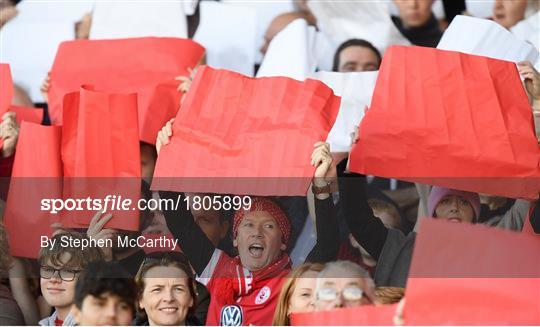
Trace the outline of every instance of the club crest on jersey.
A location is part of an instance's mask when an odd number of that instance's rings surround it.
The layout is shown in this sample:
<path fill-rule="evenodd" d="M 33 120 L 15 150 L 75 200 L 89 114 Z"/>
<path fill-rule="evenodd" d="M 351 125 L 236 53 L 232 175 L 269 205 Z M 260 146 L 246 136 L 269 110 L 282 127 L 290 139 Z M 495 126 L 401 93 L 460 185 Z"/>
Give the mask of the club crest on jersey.
<path fill-rule="evenodd" d="M 221 309 L 220 320 L 220 325 L 223 326 L 241 326 L 243 322 L 243 315 L 241 307 L 236 305 L 227 305 L 229 306 L 225 306 Z"/>
<path fill-rule="evenodd" d="M 268 286 L 264 286 L 259 292 L 256 297 L 255 302 L 257 305 L 265 303 L 269 298 L 271 294 L 271 290 Z"/>

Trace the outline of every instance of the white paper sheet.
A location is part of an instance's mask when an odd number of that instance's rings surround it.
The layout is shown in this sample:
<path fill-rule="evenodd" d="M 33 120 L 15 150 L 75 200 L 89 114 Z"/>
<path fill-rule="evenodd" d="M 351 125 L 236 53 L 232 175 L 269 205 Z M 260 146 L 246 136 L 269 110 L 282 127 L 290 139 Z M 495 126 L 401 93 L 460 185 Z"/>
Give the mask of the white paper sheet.
<path fill-rule="evenodd" d="M 185 14 L 189 16 L 194 14 L 196 10 L 199 0 L 183 0 L 182 3 L 184 11 Z"/>
<path fill-rule="evenodd" d="M 255 39 L 254 52 L 255 50 L 255 59 L 258 64 L 262 61 L 262 56 L 259 50 L 263 44 L 266 30 L 273 19 L 277 16 L 281 14 L 294 11 L 293 0 L 259 1 L 253 0 L 222 0 L 222 2 L 228 5 L 233 6 L 248 7 L 255 10 L 256 16 Z"/>
<path fill-rule="evenodd" d="M 297 19 L 289 24 L 288 26 L 275 36 L 271 42 L 261 65 L 257 73 L 257 77 L 284 76 L 299 80 L 303 80 L 315 72 L 316 66 L 316 61 L 314 55 L 315 38 L 316 32 L 314 27 L 308 25 L 304 19 Z"/>
<path fill-rule="evenodd" d="M 539 57 L 539 52 L 534 46 L 518 38 L 510 32 L 498 24 L 490 20 L 459 15 L 455 17 L 451 24 L 445 32 L 437 47 L 439 49 L 457 51 L 469 54 L 484 56 L 504 60 L 516 62 L 528 60 L 535 64 Z"/>
<path fill-rule="evenodd" d="M 24 12 L 20 12 L 17 16 L 0 30 L 0 62 L 10 63 L 14 83 L 22 87 L 29 95 L 33 102 L 43 102 L 43 98 L 40 92 L 40 87 L 52 65 L 59 44 L 64 41 L 71 40 L 74 38 L 74 26 L 72 21 L 32 21 L 24 17 Z"/>
<path fill-rule="evenodd" d="M 347 40 L 353 38 L 363 39 L 369 41 L 383 53 L 386 48 L 391 45 L 410 45 L 410 42 L 403 37 L 391 20 L 390 15 L 390 2 L 386 1 L 309 1 L 308 5 L 316 18 L 319 29 L 331 37 L 334 41 L 338 45 Z"/>
<path fill-rule="evenodd" d="M 493 12 L 494 0 L 465 0 L 466 7 L 466 11 L 471 15 L 475 17 L 482 18 L 487 18 L 492 17 Z"/>
<path fill-rule="evenodd" d="M 187 23 L 182 2 L 163 2 L 159 1 L 137 2 L 97 2 L 94 8 L 90 33 L 90 39 L 105 39 L 139 37 L 172 37 L 187 38 Z"/>
<path fill-rule="evenodd" d="M 255 29 L 256 23 L 256 14 L 255 10 L 249 7 L 236 6 L 210 1 L 205 1 L 200 3 L 200 23 L 193 39 L 206 48 L 207 64 L 215 68 L 221 68 L 230 70 L 250 76 L 254 76 L 254 69 L 256 54 L 255 49 L 256 33 Z"/>
<path fill-rule="evenodd" d="M 315 41 L 314 54 L 317 65 L 318 70 L 323 71 L 332 71 L 333 65 L 333 61 L 334 55 L 339 45 L 334 42 L 328 35 L 321 31 L 316 31 Z"/>
<path fill-rule="evenodd" d="M 511 28 L 511 32 L 520 39 L 528 42 L 534 45 L 538 50 L 540 47 L 540 12 L 537 13 L 524 20 L 523 20 Z"/>
<path fill-rule="evenodd" d="M 363 117 L 365 107 L 370 105 L 376 82 L 378 72 L 362 72 L 350 73 L 328 72 L 317 72 L 313 77 L 320 80 L 333 89 L 334 93 L 341 97 L 341 105 L 335 122 L 328 136 L 327 141 L 330 145 L 331 152 L 349 152 L 351 140 L 350 135 L 359 124 Z"/>
<path fill-rule="evenodd" d="M 16 6 L 20 16 L 22 17 L 20 22 L 26 21 L 35 22 L 70 22 L 74 23 L 78 21 L 87 13 L 92 12 L 95 1 L 93 0 L 76 0 L 64 1 L 36 0 L 30 1 L 27 0 L 19 2 Z"/>

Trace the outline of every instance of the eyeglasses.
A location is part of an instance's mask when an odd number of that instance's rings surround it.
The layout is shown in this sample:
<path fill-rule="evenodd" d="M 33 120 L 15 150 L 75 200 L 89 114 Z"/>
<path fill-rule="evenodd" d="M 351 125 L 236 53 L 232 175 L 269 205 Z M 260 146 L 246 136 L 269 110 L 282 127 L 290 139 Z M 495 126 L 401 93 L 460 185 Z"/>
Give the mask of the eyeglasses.
<path fill-rule="evenodd" d="M 61 280 L 68 282 L 73 281 L 78 273 L 82 271 L 80 270 L 68 269 L 56 269 L 52 267 L 48 266 L 41 266 L 40 269 L 40 277 L 46 279 L 51 279 L 58 271 L 58 276 L 59 276 Z"/>
<path fill-rule="evenodd" d="M 351 287 L 347 287 L 341 291 L 339 291 L 333 288 L 323 288 L 318 290 L 317 295 L 317 299 L 324 301 L 333 301 L 337 299 L 340 293 L 342 294 L 343 298 L 347 301 L 358 301 L 362 299 L 363 295 L 363 291 L 358 287 L 349 286 Z"/>

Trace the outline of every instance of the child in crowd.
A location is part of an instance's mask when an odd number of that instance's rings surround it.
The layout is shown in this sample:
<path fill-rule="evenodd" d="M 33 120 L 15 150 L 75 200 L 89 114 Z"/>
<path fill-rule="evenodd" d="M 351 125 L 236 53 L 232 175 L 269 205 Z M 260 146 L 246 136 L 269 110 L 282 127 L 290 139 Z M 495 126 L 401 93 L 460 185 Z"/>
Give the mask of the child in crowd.
<path fill-rule="evenodd" d="M 93 247 L 88 247 L 83 249 L 73 246 L 67 246 L 61 243 L 62 237 L 70 237 L 71 239 L 80 241 L 86 238 L 86 236 L 72 231 L 63 231 L 52 237 L 51 247 L 43 247 L 40 251 L 38 260 L 40 265 L 40 283 L 42 293 L 47 303 L 54 308 L 53 314 L 41 320 L 39 324 L 43 326 L 75 326 L 75 321 L 71 313 L 71 309 L 74 299 L 75 291 L 75 287 L 80 274 L 88 265 L 91 262 L 103 259 L 103 253 L 99 248 Z"/>
<path fill-rule="evenodd" d="M 136 288 L 133 280 L 125 270 L 118 263 L 112 262 L 101 262 L 91 262 L 88 266 L 80 275 L 76 287 L 72 310 L 72 315 L 78 325 L 95 325 L 122 326 L 131 325 L 133 319 L 134 313 L 136 293 Z"/>

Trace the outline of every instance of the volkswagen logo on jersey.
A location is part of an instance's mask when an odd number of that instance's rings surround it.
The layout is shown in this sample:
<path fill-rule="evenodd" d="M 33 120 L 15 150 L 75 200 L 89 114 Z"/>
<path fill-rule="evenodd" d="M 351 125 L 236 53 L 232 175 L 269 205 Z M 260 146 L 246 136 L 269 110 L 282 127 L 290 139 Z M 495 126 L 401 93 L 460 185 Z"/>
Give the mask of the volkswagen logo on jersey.
<path fill-rule="evenodd" d="M 259 305 L 262 304 L 268 300 L 271 294 L 271 291 L 269 287 L 268 286 L 264 286 L 259 292 L 255 300 L 255 304 Z"/>
<path fill-rule="evenodd" d="M 225 306 L 221 309 L 220 320 L 220 325 L 223 326 L 241 326 L 243 321 L 243 315 L 241 307 L 240 307 L 236 305 L 227 305 L 229 306 Z"/>

